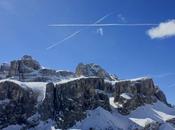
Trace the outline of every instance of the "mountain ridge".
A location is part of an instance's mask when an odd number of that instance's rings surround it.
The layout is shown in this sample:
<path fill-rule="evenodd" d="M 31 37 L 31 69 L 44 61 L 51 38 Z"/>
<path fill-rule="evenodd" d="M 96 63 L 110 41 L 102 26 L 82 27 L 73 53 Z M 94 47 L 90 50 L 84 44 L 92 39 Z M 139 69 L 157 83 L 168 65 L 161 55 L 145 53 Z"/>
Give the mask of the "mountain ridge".
<path fill-rule="evenodd" d="M 80 63 L 76 68 L 76 72 L 64 71 L 65 70 L 59 71 L 51 69 L 42 68 L 38 61 L 34 60 L 31 56 L 25 55 L 21 59 L 12 61 L 10 64 L 2 64 L 0 68 L 0 129 L 7 130 L 11 129 L 22 130 L 36 130 L 43 129 L 47 130 L 60 129 L 68 129 L 99 130 L 165 130 L 168 128 L 174 130 L 175 122 L 175 110 L 168 102 L 165 95 L 150 77 L 143 77 L 134 79 L 120 80 L 117 76 L 109 74 L 101 66 L 94 64 L 86 64 Z M 101 120 L 99 124 L 98 123 L 99 117 Z"/>

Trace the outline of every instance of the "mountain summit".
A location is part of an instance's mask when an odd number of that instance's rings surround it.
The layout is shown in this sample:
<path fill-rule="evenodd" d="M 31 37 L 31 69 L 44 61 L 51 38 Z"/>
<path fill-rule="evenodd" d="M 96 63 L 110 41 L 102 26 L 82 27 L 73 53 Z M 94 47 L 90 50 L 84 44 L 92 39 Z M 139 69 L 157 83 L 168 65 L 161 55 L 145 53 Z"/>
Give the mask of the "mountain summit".
<path fill-rule="evenodd" d="M 1 63 L 0 68 L 0 129 L 5 130 L 47 130 L 64 129 L 99 130 L 175 130 L 175 108 L 170 105 L 167 100 L 165 94 L 161 91 L 159 87 L 155 85 L 153 80 L 148 77 L 126 80 L 121 80 L 116 76 L 110 74 L 100 66 L 92 63 L 90 64 L 86 64 L 80 63 L 76 68 L 75 72 L 66 71 L 62 70 L 60 71 L 52 69 L 43 68 L 38 61 L 27 55 L 24 55 L 21 59 L 12 61 L 9 63 Z"/>

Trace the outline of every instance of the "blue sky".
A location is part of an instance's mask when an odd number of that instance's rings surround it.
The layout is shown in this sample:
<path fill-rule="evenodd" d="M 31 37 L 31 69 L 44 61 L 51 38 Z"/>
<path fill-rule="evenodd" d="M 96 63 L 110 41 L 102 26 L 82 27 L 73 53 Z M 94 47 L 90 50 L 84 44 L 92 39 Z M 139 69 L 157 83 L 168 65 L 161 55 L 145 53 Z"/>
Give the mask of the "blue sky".
<path fill-rule="evenodd" d="M 167 30 L 172 32 L 163 32 L 163 35 L 159 28 L 157 32 L 153 31 L 157 38 L 151 38 L 147 33 L 151 28 L 159 27 L 159 25 L 147 26 L 127 26 L 75 27 L 63 27 L 47 26 L 53 24 L 93 24 L 105 15 L 112 14 L 99 22 L 102 24 L 118 23 L 123 24 L 159 24 L 163 22 L 171 21 L 175 18 L 174 14 L 175 10 L 175 0 L 156 0 L 152 1 L 144 0 L 68 0 L 17 0 L 0 0 L 0 62 L 7 62 L 13 59 L 19 58 L 25 54 L 29 54 L 41 62 L 42 65 L 52 68 L 59 69 L 68 69 L 73 71 L 79 62 L 89 63 L 93 62 L 99 64 L 111 73 L 115 73 L 121 78 L 133 78 L 143 76 L 152 76 L 155 81 L 166 94 L 169 101 L 175 104 L 175 95 L 174 97 L 175 88 L 175 36 L 167 37 L 165 33 L 171 33 L 175 30 L 170 26 Z M 73 37 L 58 44 L 62 40 L 79 30 L 82 31 Z M 53 48 L 47 49 L 49 46 L 56 44 Z"/>

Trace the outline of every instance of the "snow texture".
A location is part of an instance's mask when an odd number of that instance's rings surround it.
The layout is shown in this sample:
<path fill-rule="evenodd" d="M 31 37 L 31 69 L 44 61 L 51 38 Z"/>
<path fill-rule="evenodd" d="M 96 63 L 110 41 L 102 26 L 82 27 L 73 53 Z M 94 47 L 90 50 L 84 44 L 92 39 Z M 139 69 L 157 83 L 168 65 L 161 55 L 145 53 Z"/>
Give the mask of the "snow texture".
<path fill-rule="evenodd" d="M 165 122 L 165 121 L 170 119 L 175 118 L 175 109 L 173 108 L 168 107 L 168 106 L 161 102 L 154 103 L 153 105 L 146 105 L 138 108 L 130 114 L 126 116 L 119 114 L 116 109 L 118 106 L 113 102 L 113 98 L 111 96 L 110 101 L 110 103 L 113 108 L 113 111 L 111 112 L 107 111 L 100 107 L 97 108 L 97 109 L 90 111 L 86 112 L 88 113 L 88 117 L 81 121 L 76 123 L 76 125 L 72 128 L 75 128 L 85 130 L 89 130 L 89 128 L 94 128 L 97 130 L 103 130 L 106 128 L 110 129 L 109 128 L 113 129 L 118 130 L 118 129 L 125 130 L 136 128 L 142 128 L 151 123 L 159 122 L 165 124 L 163 125 L 162 125 L 160 130 L 174 130 L 174 129 L 170 124 L 166 123 Z"/>

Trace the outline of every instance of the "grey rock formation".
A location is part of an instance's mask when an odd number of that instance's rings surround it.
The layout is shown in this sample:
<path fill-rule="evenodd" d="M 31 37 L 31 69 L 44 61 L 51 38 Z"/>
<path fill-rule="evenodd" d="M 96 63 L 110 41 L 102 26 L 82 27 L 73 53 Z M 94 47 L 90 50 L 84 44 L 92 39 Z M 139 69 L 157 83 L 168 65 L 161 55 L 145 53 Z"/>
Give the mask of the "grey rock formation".
<path fill-rule="evenodd" d="M 94 76 L 110 80 L 115 80 L 119 79 L 114 75 L 111 75 L 108 73 L 100 66 L 92 63 L 93 64 L 86 64 L 80 63 L 76 68 L 76 75 L 79 76 L 85 76 L 89 77 L 90 76 Z"/>
<path fill-rule="evenodd" d="M 76 77 L 75 73 L 68 71 L 57 71 L 52 69 L 42 68 L 38 61 L 34 60 L 32 57 L 28 55 L 24 55 L 21 59 L 12 61 L 11 60 L 10 64 L 6 63 L 4 63 L 1 65 L 0 66 L 0 79 L 10 78 L 15 79 L 20 81 L 33 82 L 52 82 L 59 81 L 62 79 L 64 79 Z"/>
<path fill-rule="evenodd" d="M 10 66 L 9 77 L 16 77 L 20 80 L 22 81 L 25 80 L 25 74 L 28 74 L 38 70 L 42 68 L 41 67 L 39 63 L 30 56 L 29 56 L 26 55 L 22 57 L 21 60 L 17 60 L 11 61 Z"/>
<path fill-rule="evenodd" d="M 105 109 L 110 110 L 109 100 L 108 99 L 107 95 L 102 94 L 97 92 L 96 89 L 99 89 L 104 87 L 104 83 L 102 79 L 96 78 L 84 78 L 86 79 L 81 79 L 69 82 L 64 84 L 60 84 L 56 85 L 56 99 L 55 103 L 56 107 L 55 106 L 56 112 L 55 116 L 56 115 L 55 119 L 57 123 L 58 126 L 57 127 L 62 129 L 69 128 L 75 124 L 75 121 L 78 121 L 86 117 L 86 110 L 92 110 L 98 107 L 99 106 L 103 107 Z"/>
<path fill-rule="evenodd" d="M 76 77 L 75 73 L 68 71 L 62 70 L 58 70 L 60 71 L 56 71 L 56 75 L 61 78 L 71 78 Z"/>
<path fill-rule="evenodd" d="M 7 63 L 2 63 L 0 66 L 0 79 L 2 79 L 7 78 L 9 73 L 10 67 L 11 66 Z"/>
<path fill-rule="evenodd" d="M 43 76 L 49 76 L 47 77 L 51 76 L 55 76 L 56 74 L 56 70 L 48 69 L 41 69 L 40 71 L 39 69 L 39 74 Z"/>
<path fill-rule="evenodd" d="M 171 119 L 170 119 L 165 122 L 167 122 L 171 124 L 175 127 L 175 118 Z"/>
<path fill-rule="evenodd" d="M 166 104 L 168 104 L 166 97 L 162 90 L 161 90 L 157 87 L 156 86 L 155 95 L 158 99 L 159 100 L 165 103 Z"/>
<path fill-rule="evenodd" d="M 24 130 L 35 127 L 39 125 L 41 121 L 46 122 L 49 120 L 54 121 L 54 125 L 58 128 L 65 129 L 71 128 L 78 121 L 80 121 L 87 117 L 87 110 L 93 110 L 100 106 L 104 109 L 112 113 L 113 108 L 109 102 L 109 98 L 114 97 L 114 102 L 120 106 L 114 110 L 118 110 L 122 115 L 127 115 L 134 110 L 140 106 L 142 106 L 145 104 L 152 104 L 158 101 L 158 100 L 168 105 L 166 97 L 162 91 L 156 86 L 151 78 L 143 78 L 131 80 L 119 80 L 116 76 L 112 76 L 108 73 L 102 68 L 98 65 L 94 64 L 79 64 L 76 69 L 75 73 L 67 71 L 58 71 L 51 69 L 42 68 L 40 64 L 30 56 L 26 55 L 19 60 L 12 61 L 10 65 L 8 64 L 4 64 L 0 65 L 0 78 L 3 79 L 8 77 L 12 78 L 12 77 L 16 80 L 1 80 L 0 85 L 0 129 L 4 128 L 8 126 L 17 124 L 22 125 Z M 39 93 L 40 93 L 31 87 L 28 87 L 25 82 L 32 82 L 30 81 L 43 82 L 47 82 L 45 93 L 42 93 L 44 95 L 44 99 L 42 101 L 38 101 Z M 154 123 L 148 124 L 145 128 L 136 130 L 158 130 L 161 124 L 156 122 Z M 175 125 L 174 119 L 166 121 L 169 123 Z M 86 76 L 84 78 L 78 76 L 82 76 Z M 20 81 L 26 81 L 24 82 L 18 82 Z M 65 79 L 70 79 L 66 81 Z"/>
<path fill-rule="evenodd" d="M 33 57 L 27 56 L 26 55 L 22 57 L 21 60 L 15 60 L 11 62 L 10 69 L 10 74 L 8 75 L 13 76 L 14 76 L 25 73 L 30 73 L 34 71 L 34 70 L 38 70 L 42 68 L 41 67 L 40 64 L 35 60 L 31 58 Z"/>
<path fill-rule="evenodd" d="M 155 102 L 160 99 L 162 99 L 162 94 L 158 95 L 157 92 L 157 90 L 154 84 L 152 79 L 148 78 L 141 78 L 143 79 L 139 79 L 131 81 L 127 80 L 123 81 L 120 81 L 115 84 L 115 102 L 117 102 L 123 106 L 119 108 L 119 112 L 123 114 L 129 114 L 130 112 L 130 111 L 134 110 L 138 107 L 145 104 L 151 104 Z"/>
<path fill-rule="evenodd" d="M 53 83 L 48 83 L 46 86 L 46 90 L 45 97 L 44 101 L 40 104 L 39 104 L 38 108 L 38 112 L 41 116 L 41 120 L 45 120 L 44 121 L 48 119 L 53 119 L 54 121 L 55 107 L 55 93 L 56 95 L 55 91 L 55 87 Z"/>
<path fill-rule="evenodd" d="M 161 124 L 158 122 L 154 122 L 156 123 L 152 123 L 145 126 L 146 127 L 141 130 L 159 130 Z"/>
<path fill-rule="evenodd" d="M 10 65 L 7 63 L 2 63 L 0 66 L 0 71 L 9 71 L 10 69 Z"/>
<path fill-rule="evenodd" d="M 34 107 L 36 103 L 36 98 L 34 94 L 31 89 L 27 88 L 23 88 L 17 84 L 12 82 L 6 81 L 0 83 L 0 103 L 1 101 L 0 110 L 0 129 L 4 127 L 6 127 L 11 124 L 21 124 L 25 123 L 27 118 L 35 113 L 35 107 Z"/>
<path fill-rule="evenodd" d="M 25 130 L 38 125 L 40 120 L 45 121 L 49 119 L 55 120 L 58 128 L 66 129 L 72 127 L 76 121 L 80 121 L 86 117 L 86 110 L 92 110 L 100 106 L 109 111 L 111 110 L 110 108 L 108 96 L 104 94 L 97 91 L 98 90 L 104 90 L 105 86 L 103 79 L 97 78 L 84 78 L 80 79 L 61 84 L 57 84 L 55 87 L 53 83 L 48 83 L 46 86 L 46 91 L 44 100 L 41 102 L 37 102 L 38 93 L 31 89 L 26 86 L 21 86 L 16 83 L 9 81 L 0 82 L 0 128 L 3 128 L 13 124 L 21 124 L 25 125 Z"/>

